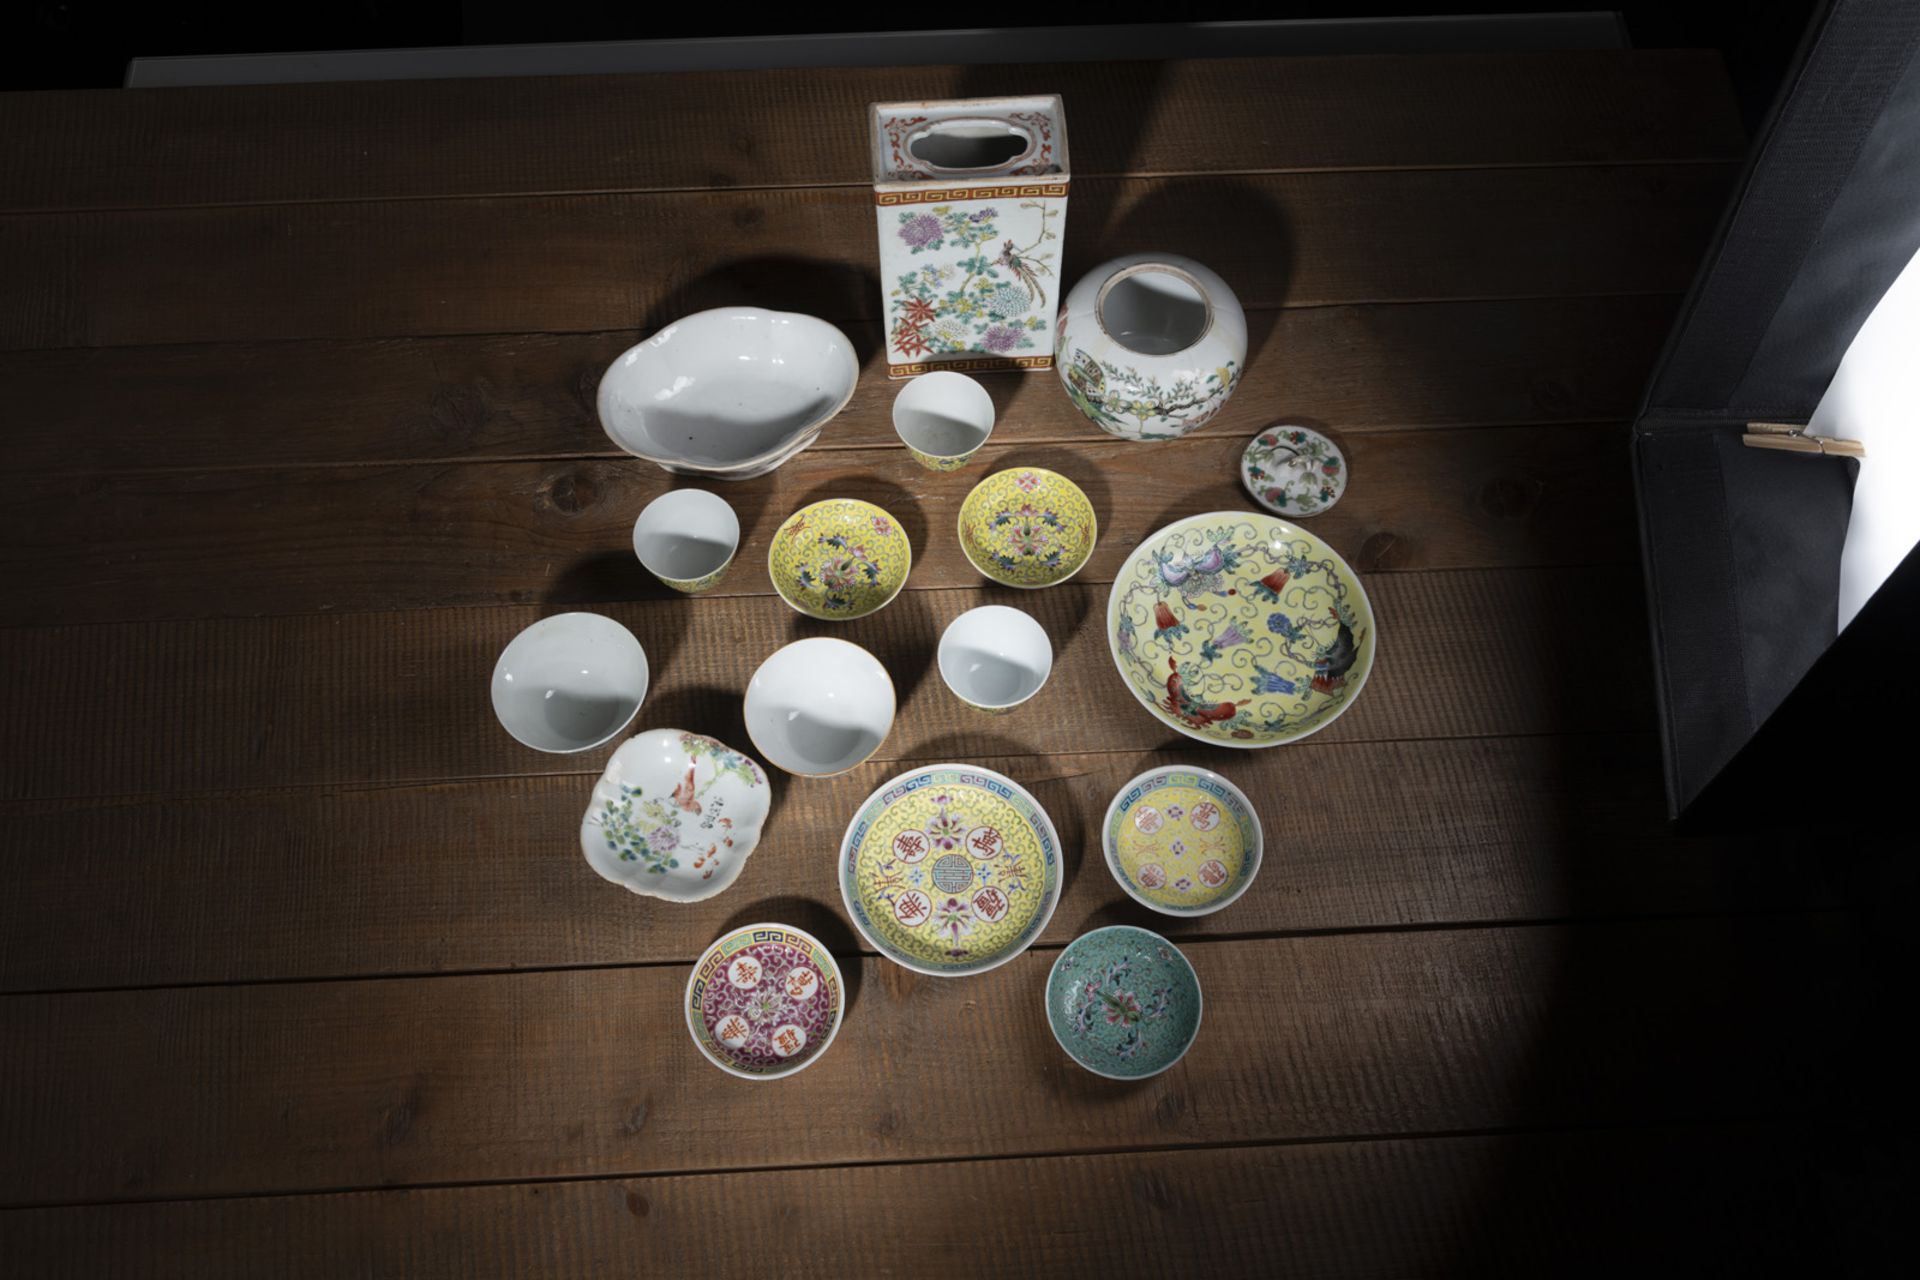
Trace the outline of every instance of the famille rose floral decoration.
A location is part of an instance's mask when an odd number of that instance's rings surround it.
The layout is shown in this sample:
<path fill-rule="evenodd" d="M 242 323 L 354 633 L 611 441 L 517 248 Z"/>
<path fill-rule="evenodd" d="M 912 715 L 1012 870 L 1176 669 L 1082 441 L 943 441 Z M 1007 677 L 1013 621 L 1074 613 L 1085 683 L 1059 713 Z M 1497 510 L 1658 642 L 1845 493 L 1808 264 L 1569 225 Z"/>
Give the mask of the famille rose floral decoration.
<path fill-rule="evenodd" d="M 1186 518 L 1148 537 L 1122 565 L 1109 597 L 1107 625 L 1111 655 L 1128 688 L 1157 718 L 1190 737 L 1234 747 L 1268 747 L 1303 738 L 1330 723 L 1356 699 L 1372 668 L 1377 637 L 1373 611 L 1358 578 L 1342 558 L 1316 537 L 1276 517 L 1240 512 L 1216 512 Z"/>
<path fill-rule="evenodd" d="M 942 367 L 959 371 L 1050 368 L 1055 356 L 1054 318 L 1069 179 L 1064 113 L 1058 96 L 875 104 L 871 111 L 872 153 L 889 375 L 899 379 Z"/>
<path fill-rule="evenodd" d="M 1015 205 L 1018 213 L 1007 221 L 1024 223 L 1023 233 L 1032 233 L 1026 245 L 1001 236 L 1002 213 L 998 207 L 938 206 L 929 209 L 900 211 L 896 238 L 913 254 L 940 258 L 900 275 L 889 295 L 889 351 L 905 358 L 983 353 L 999 356 L 1036 351 L 1045 342 L 1051 321 L 1045 279 L 1054 275 L 1052 241 L 1059 237 L 1046 224 L 1060 215 L 1038 200 Z"/>
<path fill-rule="evenodd" d="M 1261 432 L 1246 446 L 1241 463 L 1242 480 L 1249 493 L 1265 508 L 1283 516 L 1310 516 L 1327 510 L 1341 498 L 1347 483 L 1347 467 L 1339 447 L 1323 433 L 1304 427 L 1281 424 Z"/>
<path fill-rule="evenodd" d="M 1219 412 L 1238 385 L 1247 356 L 1247 327 L 1238 298 L 1222 278 L 1199 262 L 1175 255 L 1136 254 L 1112 260 L 1093 269 L 1074 286 L 1059 311 L 1057 370 L 1069 398 L 1087 419 L 1111 435 L 1133 441 L 1172 440 L 1203 426 Z"/>
<path fill-rule="evenodd" d="M 843 840 L 839 869 L 843 899 L 857 928 L 879 951 L 908 968 L 937 976 L 959 976 L 991 969 L 1025 950 L 1050 920 L 1062 886 L 1059 841 L 1051 820 L 1030 794 L 1002 774 L 970 766 L 938 764 L 898 776 L 873 793 L 859 809 Z"/>
<path fill-rule="evenodd" d="M 958 520 L 959 543 L 970 563 L 992 581 L 1012 587 L 1040 588 L 1066 581 L 1082 568 L 1090 556 L 1098 537 L 1098 522 L 1091 502 L 1078 486 L 1058 473 L 1038 468 L 1021 468 L 992 474 L 973 489 L 963 503 Z"/>
<path fill-rule="evenodd" d="M 807 616 L 830 621 L 849 620 L 869 615 L 889 603 L 903 587 L 911 567 L 911 547 L 906 533 L 889 513 L 871 503 L 852 499 L 831 499 L 811 504 L 792 515 L 775 533 L 769 550 L 768 573 L 778 593 L 791 606 Z"/>
<path fill-rule="evenodd" d="M 1121 1079 L 1140 1079 L 1163 1072 L 1184 1056 L 1197 1034 L 1202 1015 L 1199 981 L 1185 956 L 1167 940 L 1150 931 L 1129 926 L 1109 926 L 1080 936 L 1063 951 L 1049 975 L 1046 996 L 1049 1026 L 1060 1045 L 1077 1063 L 1098 1075 Z"/>
<path fill-rule="evenodd" d="M 703 1055 L 726 1072 L 749 1079 L 771 1079 L 793 1074 L 821 1057 L 837 1033 L 843 1012 L 843 979 L 838 965 L 822 943 L 803 931 L 779 924 L 754 924 L 735 929 L 710 946 L 696 965 L 687 988 L 685 1010 L 689 1030 Z"/>
<path fill-rule="evenodd" d="M 599 875 L 636 893 L 681 902 L 700 901 L 720 893 L 736 880 L 757 844 L 769 810 L 771 793 L 763 770 L 753 759 L 711 738 L 674 729 L 657 729 L 635 736 L 616 750 L 595 790 L 581 826 L 581 847 L 588 862 Z"/>

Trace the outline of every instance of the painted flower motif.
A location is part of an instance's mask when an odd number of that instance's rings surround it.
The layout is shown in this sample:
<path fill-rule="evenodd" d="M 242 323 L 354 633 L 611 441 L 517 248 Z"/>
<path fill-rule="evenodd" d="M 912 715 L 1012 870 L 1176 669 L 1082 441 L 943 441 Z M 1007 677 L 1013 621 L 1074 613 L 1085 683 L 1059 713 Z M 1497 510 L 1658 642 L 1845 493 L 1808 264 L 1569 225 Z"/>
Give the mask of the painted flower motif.
<path fill-rule="evenodd" d="M 933 326 L 929 336 L 941 345 L 942 349 L 956 349 L 962 347 L 967 342 L 969 335 L 965 326 L 957 320 L 949 318 L 942 320 Z"/>
<path fill-rule="evenodd" d="M 981 339 L 986 350 L 998 353 L 1003 353 L 1014 349 L 1025 337 L 1023 330 L 996 323 L 988 328 Z"/>
<path fill-rule="evenodd" d="M 934 321 L 938 315 L 937 309 L 926 300 L 915 298 L 907 301 L 903 307 L 903 316 L 905 321 L 914 326 L 921 326 Z"/>
<path fill-rule="evenodd" d="M 926 831 L 933 844 L 944 851 L 958 848 L 967 831 L 967 821 L 963 815 L 953 813 L 948 809 L 949 797 L 940 797 L 936 799 L 937 812 L 927 825 Z"/>
<path fill-rule="evenodd" d="M 834 591 L 846 591 L 857 585 L 859 562 L 851 557 L 828 559 L 820 567 L 821 580 L 828 589 Z"/>
<path fill-rule="evenodd" d="M 1299 639 L 1303 633 L 1298 624 L 1284 614 L 1276 612 L 1268 615 L 1265 625 L 1269 631 L 1291 641 Z"/>
<path fill-rule="evenodd" d="M 1005 320 L 1024 314 L 1032 304 L 1032 294 L 1019 286 L 1011 284 L 1000 284 L 987 296 L 986 307 L 988 313 L 997 319 Z"/>
<path fill-rule="evenodd" d="M 785 1002 L 784 998 L 777 984 L 769 983 L 764 985 L 747 999 L 747 1011 L 756 1024 L 769 1022 L 782 1012 Z"/>
<path fill-rule="evenodd" d="M 1047 547 L 1049 540 L 1042 522 L 1027 517 L 1014 522 L 1008 532 L 1008 542 L 1014 551 L 1021 555 L 1038 555 Z"/>
<path fill-rule="evenodd" d="M 1178 803 L 1167 805 L 1165 811 L 1168 818 L 1176 821 L 1185 815 L 1185 809 Z"/>
<path fill-rule="evenodd" d="M 892 527 L 889 521 L 884 517 L 876 515 L 871 518 L 872 527 L 880 536 L 886 536 L 891 533 Z"/>
<path fill-rule="evenodd" d="M 893 335 L 893 346 L 905 355 L 915 355 L 928 353 L 931 349 L 927 344 L 926 337 L 921 330 L 903 325 Z"/>
<path fill-rule="evenodd" d="M 975 224 L 991 221 L 998 216 L 998 210 L 990 206 L 989 207 L 976 211 L 968 215 L 968 221 Z"/>
<path fill-rule="evenodd" d="M 951 896 L 934 906 L 933 921 L 936 931 L 947 934 L 949 939 L 949 953 L 956 956 L 967 954 L 959 945 L 960 939 L 974 930 L 974 915 L 968 904 L 960 898 Z"/>
<path fill-rule="evenodd" d="M 902 222 L 897 235 L 903 242 L 916 249 L 926 248 L 941 239 L 941 226 L 938 219 L 928 214 L 908 215 Z"/>
<path fill-rule="evenodd" d="M 1105 1019 L 1109 1024 L 1130 1023 L 1137 1022 L 1141 1015 L 1141 1005 L 1132 992 L 1120 991 L 1109 995 L 1102 992 L 1105 1005 Z"/>
<path fill-rule="evenodd" d="M 1187 850 L 1182 840 L 1176 839 L 1170 843 L 1168 851 L 1173 857 L 1183 857 Z"/>
<path fill-rule="evenodd" d="M 680 840 L 678 828 L 674 825 L 663 825 L 653 829 L 646 837 L 648 845 L 657 854 L 667 854 L 679 847 Z"/>
<path fill-rule="evenodd" d="M 1175 879 L 1171 886 L 1174 891 L 1184 894 L 1190 892 L 1193 888 L 1193 881 L 1188 877 L 1184 875 Z"/>

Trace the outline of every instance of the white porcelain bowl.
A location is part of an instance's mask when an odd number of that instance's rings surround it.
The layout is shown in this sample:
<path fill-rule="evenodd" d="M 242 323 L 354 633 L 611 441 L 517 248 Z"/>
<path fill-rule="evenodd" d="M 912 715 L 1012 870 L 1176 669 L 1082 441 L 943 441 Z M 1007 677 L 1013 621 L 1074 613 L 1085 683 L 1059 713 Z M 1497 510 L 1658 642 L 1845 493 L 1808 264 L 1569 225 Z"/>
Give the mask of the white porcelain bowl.
<path fill-rule="evenodd" d="M 491 681 L 492 704 L 499 721 L 515 739 L 532 748 L 553 753 L 583 752 L 610 741 L 634 719 L 649 685 L 649 668 L 644 649 L 630 631 L 612 620 L 593 613 L 573 612 L 542 619 L 515 635 L 499 657 Z"/>
<path fill-rule="evenodd" d="M 640 895 L 681 902 L 698 902 L 722 892 L 736 880 L 757 843 L 771 804 L 768 777 L 754 760 L 714 739 L 676 729 L 656 729 L 634 736 L 616 750 L 594 791 L 579 832 L 584 856 L 597 874 Z"/>
<path fill-rule="evenodd" d="M 635 522 L 632 541 L 636 556 L 644 568 L 669 588 L 695 595 L 717 584 L 732 561 L 740 541 L 739 519 L 730 504 L 716 494 L 700 489 L 673 489 L 647 505 Z"/>
<path fill-rule="evenodd" d="M 1051 641 L 1039 623 L 1023 610 L 1001 605 L 986 605 L 964 612 L 945 628 L 938 647 L 938 664 L 943 680 L 959 699 L 985 711 L 1004 711 L 1031 699 L 1046 684 L 1054 658 Z"/>
<path fill-rule="evenodd" d="M 805 448 L 852 397 L 858 377 L 858 361 L 849 339 L 833 324 L 802 314 L 734 306 L 699 312 L 674 322 L 616 358 L 599 383 L 596 408 L 604 430 L 619 447 L 672 473 L 742 480 L 768 472 Z"/>
<path fill-rule="evenodd" d="M 867 650 L 843 640 L 818 637 L 799 640 L 778 650 L 763 663 L 750 680 L 744 700 L 744 717 L 749 736 L 765 761 L 799 776 L 827 776 L 848 771 L 875 754 L 891 729 L 896 707 L 895 689 L 885 667 Z"/>
<path fill-rule="evenodd" d="M 920 464 L 935 471 L 957 470 L 971 460 L 992 435 L 997 412 L 989 392 L 974 379 L 953 371 L 940 370 L 923 374 L 909 381 L 896 396 L 891 415 L 896 433 Z"/>

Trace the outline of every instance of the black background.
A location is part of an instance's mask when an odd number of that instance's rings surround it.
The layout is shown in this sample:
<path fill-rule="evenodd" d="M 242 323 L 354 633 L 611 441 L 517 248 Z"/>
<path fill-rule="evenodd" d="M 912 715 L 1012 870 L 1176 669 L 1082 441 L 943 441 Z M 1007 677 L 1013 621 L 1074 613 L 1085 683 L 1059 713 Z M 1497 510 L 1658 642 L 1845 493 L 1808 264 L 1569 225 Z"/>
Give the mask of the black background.
<path fill-rule="evenodd" d="M 111 0 L 29 0 L 0 7 L 0 89 L 118 87 L 135 56 L 186 55 L 929 29 L 972 26 L 1071 25 L 1091 8 L 1043 10 L 1038 18 L 921 6 L 795 7 L 784 19 L 767 5 L 674 6 L 611 0 L 337 0 L 298 4 Z M 1815 5 L 1815 0 L 1668 0 L 1619 8 L 1634 47 L 1705 47 L 1721 49 L 1750 122 L 1763 109 Z M 1322 0 L 1318 3 L 1275 3 L 1252 10 L 1177 11 L 1188 20 L 1296 19 L 1554 11 L 1552 4 L 1480 0 L 1400 4 L 1369 0 Z M 1165 8 L 1110 6 L 1098 11 L 1106 23 L 1165 21 Z"/>

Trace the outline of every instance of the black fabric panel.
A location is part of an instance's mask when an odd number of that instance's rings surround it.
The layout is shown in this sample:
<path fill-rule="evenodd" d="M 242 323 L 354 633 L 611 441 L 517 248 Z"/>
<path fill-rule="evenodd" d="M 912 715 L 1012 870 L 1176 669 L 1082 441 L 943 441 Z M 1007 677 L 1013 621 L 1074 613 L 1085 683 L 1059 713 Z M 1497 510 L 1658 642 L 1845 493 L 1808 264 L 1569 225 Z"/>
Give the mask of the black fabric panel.
<path fill-rule="evenodd" d="M 1712 433 L 1719 456 L 1734 577 L 1741 659 L 1750 723 L 1761 726 L 1836 638 L 1839 570 L 1859 465 L 1858 461 L 1753 449 L 1742 444 L 1743 426 Z"/>
<path fill-rule="evenodd" d="M 1789 416 L 1797 421 L 1811 415 L 1847 348 L 1873 308 L 1920 247 L 1920 57 L 1914 56 L 1919 31 L 1909 34 L 1905 72 L 1889 94 L 1818 234 L 1780 303 L 1730 404 L 1747 417 Z M 1920 17 L 1920 3 L 1909 3 L 1905 12 Z"/>
<path fill-rule="evenodd" d="M 1829 841 L 1837 830 L 1883 827 L 1897 839 L 1901 855 L 1911 854 L 1915 753 L 1905 745 L 1920 707 L 1920 665 L 1912 661 L 1913 638 L 1920 633 L 1920 548 L 1916 548 L 1882 585 L 1733 760 L 1712 779 L 1684 815 L 1683 827 L 1694 830 L 1738 830 L 1802 825 L 1819 828 Z M 1802 793 L 1809 782 L 1828 789 L 1822 803 L 1807 803 Z M 1853 852 L 1842 847 L 1830 851 L 1838 856 Z"/>
<path fill-rule="evenodd" d="M 1907 0 L 1833 0 L 1799 70 L 1762 135 L 1719 239 L 1694 287 L 1648 393 L 1645 413 L 1671 419 L 1697 416 L 1715 419 L 1810 416 L 1843 350 L 1901 267 L 1920 245 L 1920 207 L 1876 186 L 1913 144 L 1920 85 L 1907 84 L 1920 43 L 1920 4 Z M 1847 197 L 1844 234 L 1824 234 L 1836 205 L 1854 182 L 1861 188 Z M 1812 279 L 1797 298 L 1793 287 L 1803 273 Z M 1862 243 L 1873 247 L 1868 255 L 1855 254 Z M 1912 175 L 1899 174 L 1902 189 Z"/>
<path fill-rule="evenodd" d="M 1670 802 L 1676 814 L 1687 806 L 1747 743 L 1833 641 L 1835 635 L 1839 567 L 1858 464 L 1848 460 L 1751 449 L 1741 443 L 1744 423 L 1707 424 L 1643 421 L 1635 435 L 1635 466 Z"/>
<path fill-rule="evenodd" d="M 1746 741 L 1754 727 L 1742 664 L 1733 660 L 1741 648 L 1732 551 L 1718 449 L 1712 429 L 1667 423 L 1643 423 L 1635 435 L 1635 467 L 1655 659 L 1655 671 L 1670 804 L 1677 814 Z"/>

